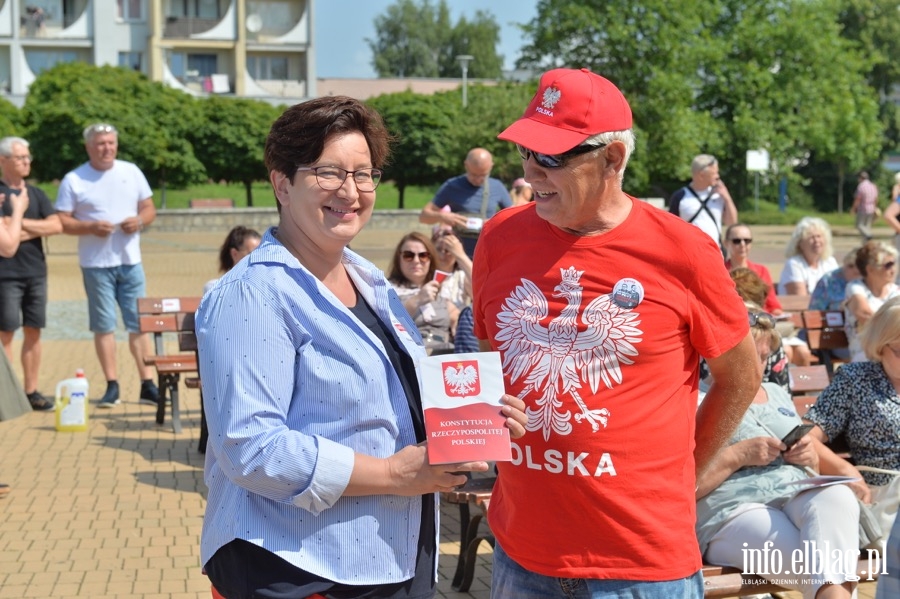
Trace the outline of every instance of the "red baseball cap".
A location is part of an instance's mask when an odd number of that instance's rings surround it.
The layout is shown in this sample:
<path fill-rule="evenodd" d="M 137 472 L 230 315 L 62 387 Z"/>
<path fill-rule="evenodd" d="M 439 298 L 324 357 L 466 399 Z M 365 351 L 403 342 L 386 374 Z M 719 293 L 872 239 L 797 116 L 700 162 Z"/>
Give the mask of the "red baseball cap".
<path fill-rule="evenodd" d="M 584 68 L 579 70 L 561 68 L 546 72 L 541 77 L 537 91 L 522 117 L 503 131 L 497 138 L 520 144 L 534 151 L 546 154 L 561 154 L 584 142 L 587 138 L 599 133 L 628 130 L 632 127 L 632 113 L 627 101 L 619 89 L 608 80 Z"/>

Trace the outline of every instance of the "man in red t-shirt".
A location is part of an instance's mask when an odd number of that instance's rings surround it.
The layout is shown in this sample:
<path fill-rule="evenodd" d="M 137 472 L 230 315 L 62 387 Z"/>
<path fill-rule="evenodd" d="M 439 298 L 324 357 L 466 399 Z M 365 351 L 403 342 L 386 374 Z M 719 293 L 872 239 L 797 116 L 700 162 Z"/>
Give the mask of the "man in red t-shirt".
<path fill-rule="evenodd" d="M 527 181 L 534 187 L 534 203 L 501 211 L 485 225 L 474 259 L 475 331 L 483 349 L 501 351 L 507 392 L 525 399 L 529 420 L 526 435 L 513 443 L 513 462 L 501 463 L 490 507 L 491 526 L 497 540 L 493 566 L 492 597 L 521 599 L 577 596 L 598 597 L 624 585 L 636 597 L 702 597 L 701 559 L 695 535 L 695 476 L 729 437 L 759 387 L 760 372 L 745 310 L 711 237 L 677 217 L 626 195 L 620 185 L 634 144 L 631 110 L 621 92 L 609 81 L 586 70 L 557 69 L 545 73 L 525 114 L 498 137 L 518 144 Z M 699 357 L 705 357 L 716 382 L 697 411 Z"/>

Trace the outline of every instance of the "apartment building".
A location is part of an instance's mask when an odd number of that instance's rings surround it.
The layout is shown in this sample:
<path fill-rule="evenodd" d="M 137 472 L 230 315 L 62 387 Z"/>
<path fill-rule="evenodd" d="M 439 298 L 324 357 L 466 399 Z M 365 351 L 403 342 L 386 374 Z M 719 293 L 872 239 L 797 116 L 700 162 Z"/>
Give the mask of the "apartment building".
<path fill-rule="evenodd" d="M 116 65 L 141 71 L 151 79 L 197 95 L 224 94 L 290 104 L 316 95 L 313 0 L 0 0 L 0 93 L 17 105 L 22 105 L 29 86 L 39 73 L 61 62 L 81 61 L 97 65 Z"/>

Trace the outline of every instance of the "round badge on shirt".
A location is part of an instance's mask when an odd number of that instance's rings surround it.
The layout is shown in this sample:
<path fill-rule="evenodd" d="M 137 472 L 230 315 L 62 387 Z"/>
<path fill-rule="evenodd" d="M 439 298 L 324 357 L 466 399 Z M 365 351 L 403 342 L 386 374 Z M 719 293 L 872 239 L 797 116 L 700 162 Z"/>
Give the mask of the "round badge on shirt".
<path fill-rule="evenodd" d="M 620 308 L 629 310 L 634 308 L 641 303 L 644 297 L 644 290 L 642 284 L 636 280 L 631 278 L 623 278 L 616 283 L 613 289 L 612 298 L 612 302 Z"/>

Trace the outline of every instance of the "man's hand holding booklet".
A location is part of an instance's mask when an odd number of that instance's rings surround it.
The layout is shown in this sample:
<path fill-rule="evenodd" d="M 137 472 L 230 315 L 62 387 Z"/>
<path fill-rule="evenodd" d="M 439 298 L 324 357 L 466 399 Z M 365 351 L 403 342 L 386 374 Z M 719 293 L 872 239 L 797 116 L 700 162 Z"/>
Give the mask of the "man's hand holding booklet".
<path fill-rule="evenodd" d="M 432 355 L 420 361 L 421 389 L 427 439 L 429 464 L 459 463 L 477 460 L 494 461 L 511 461 L 510 431 L 507 425 L 507 417 L 502 411 L 501 398 L 505 393 L 499 353 L 495 352 Z"/>

